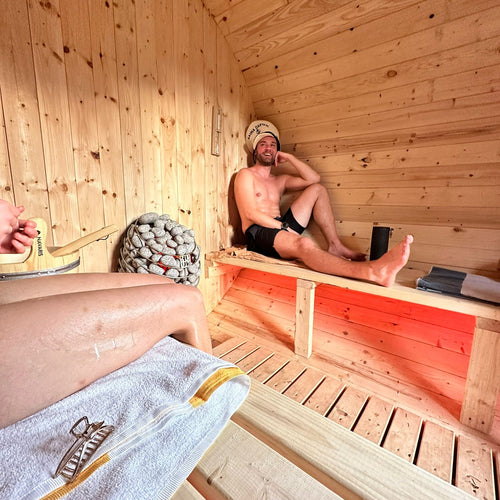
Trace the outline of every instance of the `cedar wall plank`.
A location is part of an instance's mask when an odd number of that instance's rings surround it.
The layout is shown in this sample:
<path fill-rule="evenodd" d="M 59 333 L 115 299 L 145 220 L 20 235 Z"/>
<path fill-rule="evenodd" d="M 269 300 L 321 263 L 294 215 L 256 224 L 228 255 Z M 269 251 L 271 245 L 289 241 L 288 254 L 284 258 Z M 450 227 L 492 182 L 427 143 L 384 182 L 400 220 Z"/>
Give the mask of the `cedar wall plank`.
<path fill-rule="evenodd" d="M 179 222 L 189 227 L 192 220 L 193 201 L 192 192 L 192 182 L 193 166 L 191 162 L 191 106 L 193 105 L 191 92 L 190 77 L 190 58 L 196 56 L 190 53 L 189 8 L 188 3 L 176 3 L 174 10 L 174 35 L 176 40 L 174 69 L 175 73 L 176 97 L 176 121 L 178 125 L 176 129 L 177 159 L 177 187 L 179 199 Z"/>
<path fill-rule="evenodd" d="M 125 197 L 122 161 L 118 85 L 113 10 L 109 4 L 98 2 L 90 2 L 90 34 L 92 45 L 92 59 L 99 152 L 99 157 L 105 225 L 115 224 L 120 230 L 110 235 L 106 241 L 108 256 L 108 268 L 116 268 L 116 248 L 120 241 L 121 235 L 126 228 Z M 99 270 L 104 271 L 102 265 Z M 93 201 L 97 202 L 97 196 Z"/>
<path fill-rule="evenodd" d="M 475 327 L 475 317 L 448 311 L 440 311 L 437 315 L 430 314 L 429 307 L 368 294 L 323 284 L 318 286 L 316 294 L 318 299 L 329 299 L 339 301 L 348 304 L 358 304 L 369 309 L 382 312 L 389 312 L 399 317 L 457 330 L 472 335 Z M 243 269 L 240 274 L 235 288 L 248 290 L 274 297 L 277 292 L 280 298 L 287 301 L 295 302 L 295 278 L 281 276 L 249 269 Z M 251 289 L 248 284 L 249 281 L 255 282 Z M 279 293 L 274 287 L 279 284 Z M 289 296 L 282 290 L 290 291 Z"/>
<path fill-rule="evenodd" d="M 352 87 L 346 87 L 342 95 L 340 87 L 330 94 L 331 90 L 321 86 L 311 90 L 304 98 L 311 103 L 310 107 L 303 108 L 301 101 L 295 101 L 293 96 L 283 96 L 283 102 L 277 110 L 276 102 L 268 105 L 264 103 L 266 118 L 274 123 L 287 127 L 317 123 L 323 121 L 327 117 L 334 117 L 338 119 L 347 118 L 366 114 L 411 107 L 428 103 L 437 103 L 444 101 L 440 106 L 450 106 L 449 100 L 491 92 L 497 92 L 500 88 L 500 81 L 498 77 L 500 70 L 498 65 L 488 67 L 477 70 L 456 73 L 449 76 L 432 80 L 416 81 L 395 87 L 379 88 L 374 91 L 349 97 L 349 93 L 353 93 Z"/>
<path fill-rule="evenodd" d="M 328 155 L 339 153 L 366 151 L 370 152 L 405 147 L 409 149 L 415 147 L 433 146 L 442 143 L 454 143 L 496 140 L 500 129 L 497 116 L 488 115 L 484 118 L 464 119 L 457 122 L 433 124 L 401 129 L 367 133 L 363 135 L 349 135 L 319 140 L 314 140 L 298 143 L 282 144 L 283 149 L 292 150 L 298 157 Z"/>
<path fill-rule="evenodd" d="M 0 136 L 0 195 L 2 199 L 14 204 L 14 194 L 12 190 L 12 185 L 11 172 L 9 167 L 9 163 L 7 141 L 5 131 L 5 126 L 3 113 L 0 117 L 0 129 L 1 131 Z M 1 93 L 0 94 L 0 105 L 2 104 Z"/>
<path fill-rule="evenodd" d="M 119 100 L 121 141 L 122 145 L 123 173 L 125 192 L 125 206 L 127 225 L 145 212 L 144 170 L 142 166 L 142 143 L 141 122 L 138 118 L 140 114 L 140 96 L 137 51 L 136 27 L 135 23 L 136 13 L 134 4 L 125 0 L 118 0 L 114 5 L 113 10 L 114 14 Z"/>
<path fill-rule="evenodd" d="M 430 325 L 429 320 L 429 308 L 426 308 L 424 320 L 407 319 L 403 317 L 396 318 L 394 307 L 390 308 L 385 312 L 377 307 L 381 301 L 371 301 L 375 307 L 370 307 L 370 295 L 358 293 L 350 295 L 344 290 L 339 293 L 335 293 L 335 287 L 322 286 L 324 293 L 316 296 L 315 305 L 315 312 L 349 321 L 356 324 L 369 326 L 398 335 L 403 335 L 419 342 L 437 346 L 460 353 L 470 354 L 473 325 L 466 334 L 453 329 L 450 325 L 444 326 Z M 246 279 L 241 274 L 232 288 L 238 291 L 241 298 L 246 294 L 254 294 L 262 296 L 268 296 L 264 289 L 268 287 L 256 277 L 255 281 Z M 280 287 L 277 291 L 273 289 L 273 299 L 282 302 L 295 302 L 295 296 L 292 292 Z M 280 278 L 275 277 L 274 283 L 277 278 L 282 286 Z"/>
<path fill-rule="evenodd" d="M 314 329 L 325 333 L 325 337 L 331 335 L 335 336 L 335 341 L 344 344 L 349 350 L 349 343 L 353 342 L 365 346 L 365 350 L 361 359 L 363 363 L 369 365 L 371 359 L 380 357 L 382 352 L 394 357 L 394 365 L 398 364 L 396 358 L 400 357 L 406 360 L 426 360 L 430 366 L 436 366 L 441 371 L 458 377 L 465 378 L 467 370 L 468 358 L 464 353 L 448 350 L 445 355 L 441 345 L 425 339 L 426 329 L 417 327 L 407 334 L 404 328 L 395 330 L 372 318 L 372 314 L 368 313 L 357 321 L 355 313 L 352 321 L 347 322 L 345 317 L 337 318 L 321 312 L 316 308 L 314 319 Z M 239 305 L 245 303 L 245 296 L 251 305 L 243 309 L 247 315 L 259 316 L 258 312 L 262 304 L 266 303 L 266 298 L 262 299 L 257 295 L 236 291 L 232 289 L 224 296 L 227 300 Z M 267 312 L 277 316 L 293 317 L 294 305 L 284 302 L 276 301 L 266 307 Z M 323 348 L 329 349 L 327 341 Z"/>
<path fill-rule="evenodd" d="M 236 1 L 231 1 L 231 8 L 218 15 L 216 20 L 223 34 L 226 35 L 230 32 L 236 30 L 241 29 L 247 24 L 255 20 L 264 15 L 270 15 L 276 9 L 286 6 L 288 0 L 253 0 L 252 2 Z"/>
<path fill-rule="evenodd" d="M 28 2 L 28 8 L 32 47 L 37 86 L 36 85 L 43 144 L 43 150 L 38 152 L 45 158 L 46 175 L 51 218 L 50 223 L 54 244 L 60 246 L 71 242 L 80 236 L 79 212 L 75 174 L 75 168 L 72 147 L 71 128 L 64 58 L 59 1 L 48 3 Z M 3 96 L 4 101 L 9 96 Z"/>
<path fill-rule="evenodd" d="M 162 191 L 163 203 L 162 212 L 170 215 L 174 220 L 178 220 L 178 198 L 176 186 L 176 163 L 175 108 L 175 74 L 172 70 L 174 63 L 174 46 L 171 29 L 173 22 L 173 3 L 168 0 L 161 0 L 155 3 L 155 26 L 157 58 L 157 71 L 160 121 L 161 131 L 160 161 L 162 177 Z"/>
<path fill-rule="evenodd" d="M 205 105 L 204 112 L 204 144 L 205 166 L 204 177 L 205 181 L 204 192 L 205 198 L 204 217 L 207 222 L 212 221 L 214 212 L 217 213 L 218 201 L 218 181 L 221 169 L 221 158 L 212 154 L 212 115 L 214 107 L 218 106 L 217 99 L 218 74 L 217 69 L 217 26 L 210 18 L 207 10 L 204 15 L 204 32 L 203 52 L 205 57 L 204 74 Z M 207 248 L 219 248 L 219 243 L 221 239 L 221 232 L 219 224 L 206 223 L 204 229 L 204 238 Z M 220 280 L 205 280 L 206 293 L 204 297 L 211 297 L 214 303 L 206 306 L 211 310 L 215 305 L 215 301 L 225 293 Z"/>
<path fill-rule="evenodd" d="M 2 99 L 2 145 L 0 191 L 2 198 L 26 207 L 25 217 L 40 217 L 47 221 L 49 220 L 49 204 L 44 159 L 40 152 L 42 148 L 42 138 L 39 111 L 36 94 L 35 72 L 31 46 L 27 4 L 23 2 L 8 2 L 3 5 L 4 13 L 1 20 L 0 39 L 0 76 Z M 50 245 L 52 239 L 51 231 L 48 237 Z"/>
<path fill-rule="evenodd" d="M 295 50 L 245 70 L 246 80 L 250 87 L 270 80 L 273 75 L 284 77 L 299 73 L 311 66 L 311 55 L 314 61 L 313 72 L 328 65 L 333 69 L 333 77 L 337 79 L 408 60 L 410 54 L 414 57 L 420 57 L 453 48 L 461 45 L 491 38 L 499 34 L 495 24 L 499 14 L 497 7 L 438 25 L 433 27 L 434 18 L 430 19 L 427 14 L 428 28 L 412 32 L 407 30 L 399 37 L 392 39 L 392 30 L 379 29 L 378 43 L 372 41 L 370 46 L 364 48 L 361 41 L 352 41 L 346 46 L 351 48 L 346 54 L 331 51 L 331 46 L 336 47 L 335 37 L 328 38 L 318 43 Z M 399 24 L 405 14 L 400 14 L 393 18 L 393 25 Z M 380 32 L 386 32 L 385 41 Z M 347 31 L 352 31 L 346 26 Z M 362 48 L 357 50 L 358 45 Z"/>
<path fill-rule="evenodd" d="M 160 148 L 160 122 L 158 86 L 156 37 L 150 35 L 155 32 L 155 0 L 139 0 L 135 2 L 136 8 L 136 28 L 138 63 L 139 87 L 140 119 L 142 143 L 142 165 L 148 166 L 144 170 L 144 211 L 162 213 L 163 202 L 162 183 L 162 170 Z"/>
<path fill-rule="evenodd" d="M 102 198 L 102 187 L 100 173 L 95 94 L 92 66 L 92 49 L 90 37 L 90 18 L 87 4 L 68 0 L 60 0 L 65 65 L 72 139 L 80 223 L 82 237 L 105 226 Z M 94 243 L 81 249 L 81 272 L 99 271 L 103 262 L 107 263 L 106 244 Z"/>
<path fill-rule="evenodd" d="M 336 325 L 337 331 L 316 329 L 313 341 L 313 351 L 328 359 L 335 359 L 342 365 L 356 370 L 370 378 L 374 376 L 374 368 L 378 368 L 376 377 L 379 384 L 385 377 L 392 382 L 398 380 L 424 388 L 430 392 L 438 393 L 453 401 L 461 401 L 463 397 L 463 389 L 466 366 L 465 358 L 460 368 L 463 373 L 462 377 L 442 370 L 439 364 L 429 365 L 422 364 L 419 360 L 426 359 L 427 349 L 421 350 L 415 349 L 415 343 L 402 338 L 398 344 L 401 349 L 400 353 L 396 355 L 382 350 L 384 345 L 379 348 L 375 348 L 369 345 L 370 339 L 375 340 L 380 331 L 351 325 L 347 329 L 345 324 Z M 294 322 L 285 320 L 291 314 L 289 309 L 272 306 L 273 310 L 272 318 L 262 318 L 257 303 L 254 309 L 230 300 L 230 291 L 226 294 L 224 303 L 218 305 L 218 311 L 230 317 L 244 317 L 246 323 L 270 332 L 281 342 L 289 335 L 289 344 L 292 345 L 292 334 L 294 327 Z M 437 348 L 434 352 L 434 359 L 440 358 Z M 408 358 L 417 355 L 419 362 Z M 443 385 L 443 380 L 450 381 Z M 347 337 L 342 333 L 348 331 Z"/>
<path fill-rule="evenodd" d="M 189 73 L 190 99 L 191 156 L 192 176 L 190 182 L 192 186 L 191 195 L 192 199 L 191 214 L 188 224 L 195 232 L 195 236 L 201 241 L 205 241 L 204 231 L 206 227 L 206 202 L 205 198 L 206 188 L 205 178 L 206 174 L 205 152 L 204 148 L 205 142 L 205 127 L 196 125 L 205 114 L 205 98 L 204 83 L 205 79 L 203 62 L 205 57 L 203 52 L 204 44 L 203 18 L 202 14 L 204 10 L 201 0 L 189 2 L 188 20 L 190 37 L 189 44 Z M 200 289 L 204 289 L 205 282 L 201 282 Z M 202 123 L 212 123 L 203 121 Z"/>
<path fill-rule="evenodd" d="M 405 169 L 431 167 L 443 167 L 485 165 L 496 167 L 500 161 L 500 140 L 491 140 L 493 141 L 464 143 L 422 147 L 409 149 L 405 148 L 399 148 L 382 151 L 376 151 L 364 153 L 340 154 L 330 157 L 316 157 L 308 161 L 321 173 L 328 173 L 343 172 L 353 174 L 360 171 L 383 170 L 394 170 Z"/>
<path fill-rule="evenodd" d="M 301 18 L 296 15 L 294 25 L 280 31 L 278 35 L 272 36 L 272 44 L 265 37 L 272 28 L 276 19 L 270 18 L 262 19 L 263 37 L 257 40 L 244 38 L 241 44 L 235 44 L 238 60 L 246 62 L 243 69 L 255 66 L 256 71 L 263 61 L 268 62 L 272 59 L 278 64 L 277 72 L 281 70 L 281 61 L 290 55 L 314 55 L 315 62 L 319 62 L 331 52 L 331 47 L 335 47 L 335 54 L 351 53 L 354 45 L 358 50 L 372 45 L 377 38 L 379 44 L 383 40 L 396 38 L 409 30 L 414 31 L 419 25 L 420 6 L 416 0 L 408 0 L 393 2 L 385 2 L 378 0 L 370 0 L 361 5 L 354 2 L 335 2 L 335 9 L 321 15 L 316 14 L 313 18 L 297 25 Z M 385 19 L 389 25 L 396 16 L 399 22 L 390 32 L 380 33 Z M 412 15 L 412 26 L 410 20 L 400 13 L 405 7 L 411 7 L 404 11 Z M 425 28 L 433 24 L 427 17 Z M 242 33 L 235 33 L 236 38 L 242 39 Z M 273 17 L 282 16 L 284 9 Z M 299 6 L 292 4 L 290 10 Z M 327 47 L 330 40 L 333 45 Z M 252 28 L 252 34 L 256 33 Z"/>
<path fill-rule="evenodd" d="M 395 169 L 390 172 L 376 170 L 368 168 L 363 172 L 349 173 L 327 173 L 322 175 L 322 183 L 329 189 L 339 188 L 344 189 L 357 187 L 370 188 L 375 188 L 379 186 L 404 188 L 409 187 L 415 189 L 425 180 L 426 186 L 457 187 L 487 185 L 491 180 L 495 183 L 500 182 L 500 172 L 496 164 L 478 164 L 476 165 L 464 165 L 421 167 L 412 168 L 408 167 Z"/>
<path fill-rule="evenodd" d="M 354 45 L 358 51 L 382 41 L 400 37 L 474 12 L 497 6 L 495 0 L 485 0 L 472 6 L 467 0 L 455 1 L 452 10 L 444 0 L 430 0 L 422 2 L 411 0 L 392 2 L 382 2 L 375 0 L 362 3 L 354 2 L 339 2 L 314 5 L 315 3 L 298 1 L 290 2 L 287 7 L 273 13 L 274 15 L 264 17 L 241 30 L 232 33 L 227 37 L 243 69 L 267 60 L 309 46 L 311 51 L 320 47 L 323 40 L 333 38 L 331 47 L 335 47 L 335 54 L 350 54 Z M 391 31 L 385 28 L 391 24 Z"/>
<path fill-rule="evenodd" d="M 477 77 L 476 71 L 485 67 L 495 67 L 498 63 L 493 47 L 497 45 L 499 37 L 489 39 L 415 58 L 381 67 L 362 73 L 355 73 L 351 75 L 339 75 L 339 78 L 332 79 L 333 68 L 318 68 L 305 74 L 302 72 L 278 79 L 275 83 L 266 82 L 251 88 L 257 114 L 262 117 L 288 111 L 320 105 L 339 99 L 353 98 L 378 91 L 380 96 L 389 89 L 425 81 L 432 84 L 448 77 L 456 79 L 454 75 L 466 72 L 473 76 L 472 81 Z M 413 88 L 406 98 L 410 101 L 413 96 Z M 495 73 L 489 70 L 489 78 L 495 79 Z M 281 125 L 279 118 L 272 117 L 277 125 Z M 445 97 L 454 97 L 454 93 L 446 92 Z M 459 89 L 456 94 L 460 95 L 465 92 Z M 302 91 L 305 86 L 308 92 Z"/>
<path fill-rule="evenodd" d="M 284 143 L 296 143 L 299 136 L 305 142 L 327 138 L 334 132 L 334 137 L 339 137 L 374 133 L 411 128 L 442 123 L 445 112 L 449 120 L 456 122 L 488 116 L 496 117 L 499 113 L 499 92 L 475 96 L 469 96 L 413 106 L 407 106 L 404 110 L 398 109 L 377 113 L 372 113 L 366 122 L 366 117 L 355 116 L 343 119 L 336 116 L 319 124 L 296 126 L 290 129 L 282 127 L 280 138 Z"/>

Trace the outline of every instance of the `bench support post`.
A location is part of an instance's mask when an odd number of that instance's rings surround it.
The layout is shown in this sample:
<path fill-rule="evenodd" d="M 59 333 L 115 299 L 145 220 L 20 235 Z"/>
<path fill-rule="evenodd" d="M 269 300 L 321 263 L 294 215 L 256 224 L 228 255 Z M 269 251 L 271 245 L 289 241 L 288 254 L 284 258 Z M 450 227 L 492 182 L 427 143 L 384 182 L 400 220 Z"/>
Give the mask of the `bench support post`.
<path fill-rule="evenodd" d="M 495 410 L 500 387 L 500 321 L 477 318 L 467 376 L 463 403 L 460 417 L 460 421 L 464 424 L 487 434 L 491 432 L 495 414 Z"/>
<path fill-rule="evenodd" d="M 297 278 L 296 305 L 295 345 L 295 353 L 300 356 L 308 358 L 312 355 L 313 324 L 314 314 L 314 304 L 316 283 L 311 281 Z"/>

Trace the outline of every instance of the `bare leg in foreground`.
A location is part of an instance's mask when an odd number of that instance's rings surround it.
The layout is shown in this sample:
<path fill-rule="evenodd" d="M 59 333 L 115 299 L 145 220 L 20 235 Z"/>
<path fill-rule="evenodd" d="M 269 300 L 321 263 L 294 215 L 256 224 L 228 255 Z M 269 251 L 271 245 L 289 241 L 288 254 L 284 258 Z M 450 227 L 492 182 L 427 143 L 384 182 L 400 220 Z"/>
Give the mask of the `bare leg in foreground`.
<path fill-rule="evenodd" d="M 347 260 L 320 249 L 311 240 L 287 231 L 280 231 L 276 236 L 274 245 L 280 256 L 286 259 L 299 259 L 307 266 L 312 269 L 323 273 L 369 281 L 388 287 L 394 283 L 397 274 L 407 263 L 410 253 L 410 246 L 414 238 L 409 234 L 398 244 L 377 260 L 363 262 Z"/>
<path fill-rule="evenodd" d="M 165 278 L 147 275 L 117 274 L 89 274 L 61 275 L 0 283 L 0 313 L 2 320 L 2 331 L 0 337 L 0 351 L 3 359 L 0 365 L 0 428 L 20 420 L 79 390 L 105 375 L 137 359 L 167 334 L 206 352 L 211 352 L 211 343 L 201 294 L 196 288 L 175 284 Z M 101 289 L 85 290 L 90 282 Z"/>

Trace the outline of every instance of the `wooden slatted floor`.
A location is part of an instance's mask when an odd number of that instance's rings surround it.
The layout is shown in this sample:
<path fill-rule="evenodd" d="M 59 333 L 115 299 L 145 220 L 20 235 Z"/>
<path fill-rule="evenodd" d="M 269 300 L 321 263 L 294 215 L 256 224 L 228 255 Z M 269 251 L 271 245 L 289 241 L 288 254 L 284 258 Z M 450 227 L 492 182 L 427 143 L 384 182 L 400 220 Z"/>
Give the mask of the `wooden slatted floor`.
<path fill-rule="evenodd" d="M 494 500 L 497 496 L 498 486 L 498 451 L 491 448 L 487 442 L 455 433 L 453 430 L 427 420 L 412 412 L 401 408 L 351 385 L 342 383 L 314 368 L 306 366 L 297 360 L 287 357 L 239 337 L 233 337 L 215 347 L 213 354 L 235 364 L 248 373 L 253 379 L 271 387 L 275 390 L 323 415 L 327 418 L 424 469 L 478 498 Z"/>
<path fill-rule="evenodd" d="M 385 358 L 380 363 L 380 372 L 374 362 L 367 370 L 363 363 L 352 363 L 352 370 L 344 358 L 336 356 L 336 341 L 322 338 L 322 344 L 329 345 L 327 357 L 324 352 L 316 353 L 309 359 L 298 358 L 293 352 L 293 293 L 274 283 L 272 276 L 263 278 L 266 283 L 264 288 L 255 274 L 242 272 L 222 301 L 208 317 L 215 354 L 236 364 L 255 380 L 265 384 L 384 448 L 479 498 L 491 500 L 499 499 L 498 486 L 500 448 L 496 436 L 486 436 L 463 426 L 458 420 L 459 402 L 452 396 L 460 391 L 455 388 L 449 389 L 450 396 L 444 396 L 411 384 L 408 380 L 385 377 L 386 371 Z M 349 355 L 356 356 L 355 351 L 350 350 Z"/>

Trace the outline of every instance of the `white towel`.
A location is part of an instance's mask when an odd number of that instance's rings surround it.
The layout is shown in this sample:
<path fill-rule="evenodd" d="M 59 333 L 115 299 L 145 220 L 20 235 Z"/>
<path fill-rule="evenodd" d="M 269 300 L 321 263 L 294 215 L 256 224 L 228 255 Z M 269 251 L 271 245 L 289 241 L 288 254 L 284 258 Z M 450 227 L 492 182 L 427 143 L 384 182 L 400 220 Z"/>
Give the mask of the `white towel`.
<path fill-rule="evenodd" d="M 483 276 L 467 273 L 462 285 L 461 293 L 466 296 L 491 302 L 500 303 L 500 282 L 494 280 Z"/>
<path fill-rule="evenodd" d="M 52 493 L 65 493 L 66 481 L 60 476 L 54 479 L 53 475 L 62 457 L 74 440 L 68 431 L 81 416 L 88 416 L 89 422 L 104 421 L 105 425 L 112 425 L 116 428 L 97 451 L 72 485 L 79 484 L 67 493 L 67 499 L 83 499 L 170 498 L 185 479 L 248 394 L 250 380 L 235 366 L 176 341 L 170 337 L 166 337 L 138 360 L 97 381 L 80 391 L 30 417 L 0 430 L 0 499 L 41 498 Z"/>

